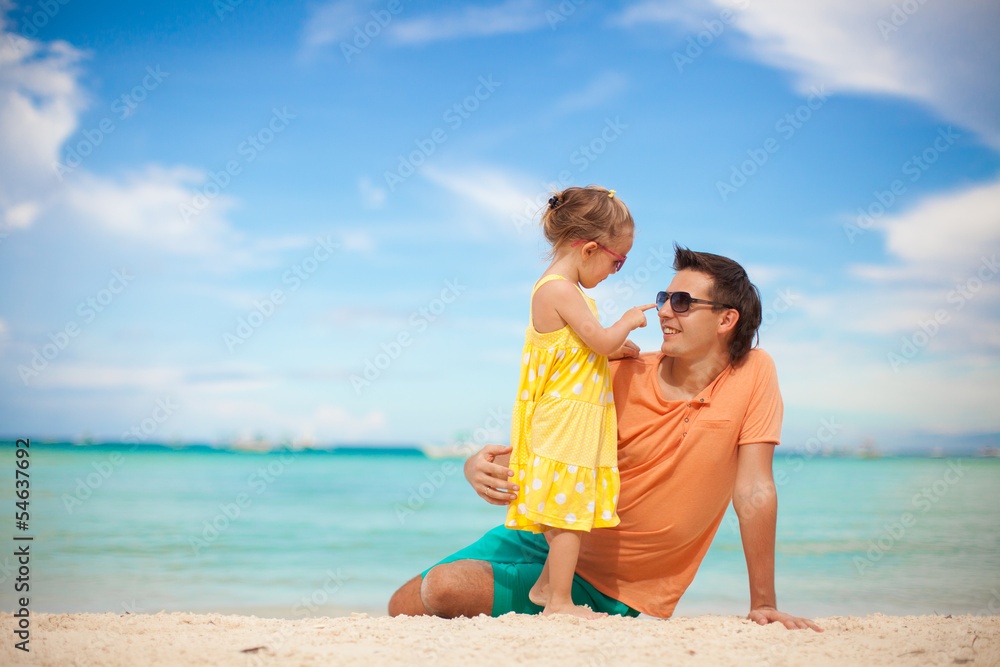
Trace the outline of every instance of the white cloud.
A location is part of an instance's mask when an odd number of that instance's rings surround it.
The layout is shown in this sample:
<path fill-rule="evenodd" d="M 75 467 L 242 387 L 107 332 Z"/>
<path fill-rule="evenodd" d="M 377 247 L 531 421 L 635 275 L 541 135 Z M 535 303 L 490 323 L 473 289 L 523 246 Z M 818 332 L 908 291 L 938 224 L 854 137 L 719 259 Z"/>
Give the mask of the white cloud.
<path fill-rule="evenodd" d="M 341 442 L 366 439 L 377 436 L 383 431 L 386 425 L 386 416 L 381 410 L 371 410 L 364 414 L 356 413 L 339 406 L 326 405 L 318 408 L 305 430 L 316 434 L 317 438 Z"/>
<path fill-rule="evenodd" d="M 552 106 L 550 113 L 550 117 L 558 117 L 595 108 L 618 96 L 628 88 L 628 79 L 620 73 L 607 71 L 597 75 L 580 90 L 568 94 L 556 100 Z"/>
<path fill-rule="evenodd" d="M 235 204 L 233 200 L 223 195 L 212 201 L 199 213 L 186 220 L 181 211 L 181 204 L 191 206 L 193 186 L 204 181 L 204 174 L 195 170 L 181 167 L 169 169 L 148 166 L 145 171 L 131 174 L 120 180 L 98 177 L 84 172 L 67 187 L 65 202 L 74 216 L 89 226 L 138 242 L 181 254 L 220 253 L 238 239 L 223 215 Z"/>
<path fill-rule="evenodd" d="M 370 179 L 366 177 L 360 177 L 358 184 L 359 190 L 363 203 L 370 208 L 381 208 L 384 204 L 387 198 L 388 193 L 385 188 L 373 185 Z"/>
<path fill-rule="evenodd" d="M 461 204 L 463 211 L 461 218 L 470 232 L 486 233 L 486 222 L 492 230 L 498 228 L 516 234 L 519 230 L 519 222 L 528 210 L 534 211 L 539 205 L 535 203 L 537 186 L 531 187 L 528 178 L 493 167 L 467 165 L 461 168 L 445 169 L 427 165 L 419 172 L 422 176 L 453 194 Z"/>
<path fill-rule="evenodd" d="M 1000 428 L 993 406 L 1000 402 L 1000 386 L 996 381 L 1000 363 L 1000 178 L 993 182 L 924 198 L 909 210 L 882 222 L 868 233 L 885 235 L 887 260 L 883 263 L 847 266 L 845 280 L 826 293 L 807 288 L 793 310 L 779 316 L 765 337 L 765 347 L 774 354 L 782 371 L 783 390 L 796 408 L 851 411 L 856 415 L 869 414 L 901 427 L 956 432 L 994 431 Z M 860 237 L 873 244 L 877 237 Z"/>
<path fill-rule="evenodd" d="M 546 10 L 550 8 L 536 0 L 507 0 L 502 4 L 490 7 L 468 6 L 456 12 L 425 17 L 404 21 L 398 20 L 390 27 L 390 33 L 394 41 L 401 44 L 422 44 L 436 41 L 503 34 L 528 32 L 549 25 Z"/>
<path fill-rule="evenodd" d="M 344 233 L 341 240 L 341 247 L 345 250 L 362 253 L 370 253 L 375 250 L 375 242 L 370 234 L 364 231 L 359 231 L 353 230 Z"/>
<path fill-rule="evenodd" d="M 995 407 L 1000 401 L 1000 387 L 995 380 L 1000 367 L 995 356 L 987 358 L 971 355 L 943 359 L 923 350 L 895 370 L 885 357 L 873 358 L 865 353 L 872 345 L 853 345 L 841 335 L 826 337 L 820 340 L 805 341 L 796 333 L 769 340 L 765 347 L 775 359 L 788 414 L 809 409 L 823 414 L 873 418 L 883 426 L 905 431 L 928 430 L 968 433 L 998 430 Z"/>
<path fill-rule="evenodd" d="M 302 29 L 300 55 L 307 59 L 311 58 L 316 52 L 329 45 L 343 41 L 352 41 L 355 27 L 363 27 L 364 23 L 373 19 L 367 10 L 375 4 L 369 0 L 340 0 L 314 6 Z"/>
<path fill-rule="evenodd" d="M 164 167 L 148 165 L 117 177 L 98 176 L 80 166 L 60 175 L 56 169 L 62 147 L 78 128 L 79 114 L 84 110 L 86 95 L 78 81 L 83 53 L 63 42 L 41 43 L 6 31 L 0 19 L 0 157 L 0 233 L 29 232 L 41 226 L 64 230 L 79 228 L 97 233 L 93 250 L 98 252 L 108 239 L 119 239 L 135 247 L 173 254 L 201 257 L 218 270 L 272 264 L 274 256 L 283 250 L 308 244 L 297 236 L 247 241 L 234 229 L 227 216 L 237 201 L 223 193 L 199 206 L 207 172 L 186 166 Z M 0 17 L 9 4 L 0 2 Z M 182 214 L 182 204 L 195 213 Z"/>
<path fill-rule="evenodd" d="M 5 213 L 7 225 L 12 229 L 27 228 L 33 224 L 37 218 L 40 212 L 40 207 L 38 203 L 33 201 L 26 201 L 9 207 Z"/>
<path fill-rule="evenodd" d="M 619 18 L 620 23 L 660 22 L 679 23 L 691 31 L 706 29 L 701 21 L 715 19 L 723 7 L 735 11 L 734 27 L 750 37 L 749 55 L 767 64 L 796 73 L 798 90 L 805 92 L 812 86 L 825 85 L 830 91 L 893 95 L 911 99 L 925 105 L 942 118 L 975 130 L 989 145 L 1000 148 L 1000 88 L 993 83 L 1000 68 L 1000 43 L 993 34 L 1000 23 L 1000 3 L 960 0 L 949 2 L 902 2 L 891 0 L 714 0 L 714 6 L 686 1 L 687 16 L 674 2 L 643 2 L 627 8 Z M 907 15 L 902 6 L 914 9 Z"/>
<path fill-rule="evenodd" d="M 781 283 L 799 295 L 793 307 L 776 311 L 761 343 L 776 359 L 789 414 L 807 410 L 824 414 L 850 415 L 858 423 L 878 423 L 887 428 L 962 433 L 1000 430 L 994 407 L 1000 400 L 1000 282 L 1000 180 L 925 197 L 908 210 L 881 221 L 856 239 L 857 243 L 876 244 L 885 239 L 885 261 L 848 266 L 825 288 L 802 283 L 810 274 L 788 274 L 783 268 L 748 266 L 749 275 L 780 276 Z"/>
<path fill-rule="evenodd" d="M 0 156 L 0 219 L 8 228 L 23 229 L 31 226 L 40 213 L 44 202 L 58 187 L 54 169 L 62 143 L 76 130 L 79 113 L 85 108 L 85 96 L 77 81 L 78 72 L 77 65 L 84 55 L 63 41 L 44 44 L 4 31 L 0 23 Z M 7 10 L 5 5 L 0 3 L 0 14 Z"/>
<path fill-rule="evenodd" d="M 489 7 L 471 6 L 427 16 L 408 18 L 414 10 L 407 2 L 399 13 L 393 14 L 382 4 L 377 4 L 369 0 L 338 0 L 315 6 L 304 24 L 300 41 L 300 55 L 307 61 L 323 49 L 335 44 L 345 43 L 358 50 L 366 48 L 368 44 L 383 39 L 397 45 L 418 45 L 439 41 L 533 31 L 550 25 L 547 12 L 555 9 L 537 0 L 507 0 L 501 4 Z"/>
<path fill-rule="evenodd" d="M 126 367 L 113 367 L 87 362 L 61 362 L 39 372 L 38 377 L 30 381 L 31 385 L 40 388 L 79 389 L 96 390 L 121 389 L 133 389 L 146 390 L 151 392 L 160 391 L 166 387 L 177 387 L 183 382 L 184 370 L 174 366 L 132 368 Z"/>
<path fill-rule="evenodd" d="M 629 6 L 615 19 L 614 23 L 625 26 L 630 26 L 647 23 L 679 24 L 683 29 L 694 31 L 704 28 L 698 21 L 699 12 L 693 11 L 691 7 L 682 2 L 659 0 L 647 0 Z"/>
<path fill-rule="evenodd" d="M 887 238 L 887 249 L 903 261 L 940 263 L 969 260 L 1000 246 L 1000 178 L 993 182 L 953 193 L 938 195 L 927 199 L 905 214 L 890 218 L 883 225 Z"/>

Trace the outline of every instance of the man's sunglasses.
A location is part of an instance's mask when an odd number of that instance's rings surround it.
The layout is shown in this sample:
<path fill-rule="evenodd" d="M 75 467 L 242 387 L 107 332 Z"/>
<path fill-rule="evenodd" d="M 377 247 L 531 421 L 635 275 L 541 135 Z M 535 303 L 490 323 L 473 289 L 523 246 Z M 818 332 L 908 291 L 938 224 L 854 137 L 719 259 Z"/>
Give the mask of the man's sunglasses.
<path fill-rule="evenodd" d="M 736 309 L 734 306 L 712 301 L 694 298 L 687 292 L 678 291 L 674 292 L 661 291 L 657 294 L 655 302 L 658 310 L 662 308 L 669 300 L 672 309 L 674 313 L 684 313 L 689 311 L 692 303 L 704 304 L 723 307 L 723 308 Z"/>
<path fill-rule="evenodd" d="M 583 243 L 594 242 L 598 247 L 616 258 L 616 260 L 614 264 L 615 272 L 620 271 L 627 257 L 614 252 L 595 241 L 589 240 L 579 240 L 571 244 L 571 248 Z"/>

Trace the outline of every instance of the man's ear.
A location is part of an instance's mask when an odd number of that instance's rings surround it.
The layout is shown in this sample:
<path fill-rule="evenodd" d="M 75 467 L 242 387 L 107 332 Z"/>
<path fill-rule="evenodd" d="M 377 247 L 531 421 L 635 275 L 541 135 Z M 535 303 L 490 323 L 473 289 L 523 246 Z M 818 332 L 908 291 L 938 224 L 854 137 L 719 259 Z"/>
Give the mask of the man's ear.
<path fill-rule="evenodd" d="M 719 326 L 718 330 L 719 334 L 725 334 L 734 331 L 739 319 L 739 312 L 735 309 L 727 309 L 723 314 L 719 322 Z"/>

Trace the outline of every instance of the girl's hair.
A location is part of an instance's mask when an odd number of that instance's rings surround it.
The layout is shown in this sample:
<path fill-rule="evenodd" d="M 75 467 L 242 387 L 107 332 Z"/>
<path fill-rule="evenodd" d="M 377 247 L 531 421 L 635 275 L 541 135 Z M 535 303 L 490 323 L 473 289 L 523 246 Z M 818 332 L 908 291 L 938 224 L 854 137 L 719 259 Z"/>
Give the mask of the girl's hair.
<path fill-rule="evenodd" d="M 554 193 L 544 211 L 541 220 L 544 236 L 552 246 L 552 253 L 564 244 L 583 240 L 609 244 L 621 237 L 634 232 L 634 221 L 627 207 L 611 190 L 595 185 L 584 187 L 572 187 Z"/>

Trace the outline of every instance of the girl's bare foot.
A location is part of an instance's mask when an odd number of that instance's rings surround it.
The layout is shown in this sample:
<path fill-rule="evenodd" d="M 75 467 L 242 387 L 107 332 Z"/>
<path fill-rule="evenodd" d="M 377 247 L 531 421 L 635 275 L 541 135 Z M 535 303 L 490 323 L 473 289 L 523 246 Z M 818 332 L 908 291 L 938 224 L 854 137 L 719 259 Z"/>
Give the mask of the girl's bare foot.
<path fill-rule="evenodd" d="M 566 614 L 575 616 L 586 619 L 595 619 L 609 616 L 607 613 L 600 612 L 596 612 L 586 606 L 571 604 L 560 605 L 550 604 L 546 604 L 545 608 L 542 613 L 543 617 L 555 614 Z"/>
<path fill-rule="evenodd" d="M 529 599 L 533 604 L 544 607 L 547 605 L 549 594 L 549 590 L 547 585 L 539 585 L 542 583 L 539 581 L 530 589 L 528 595 Z"/>

